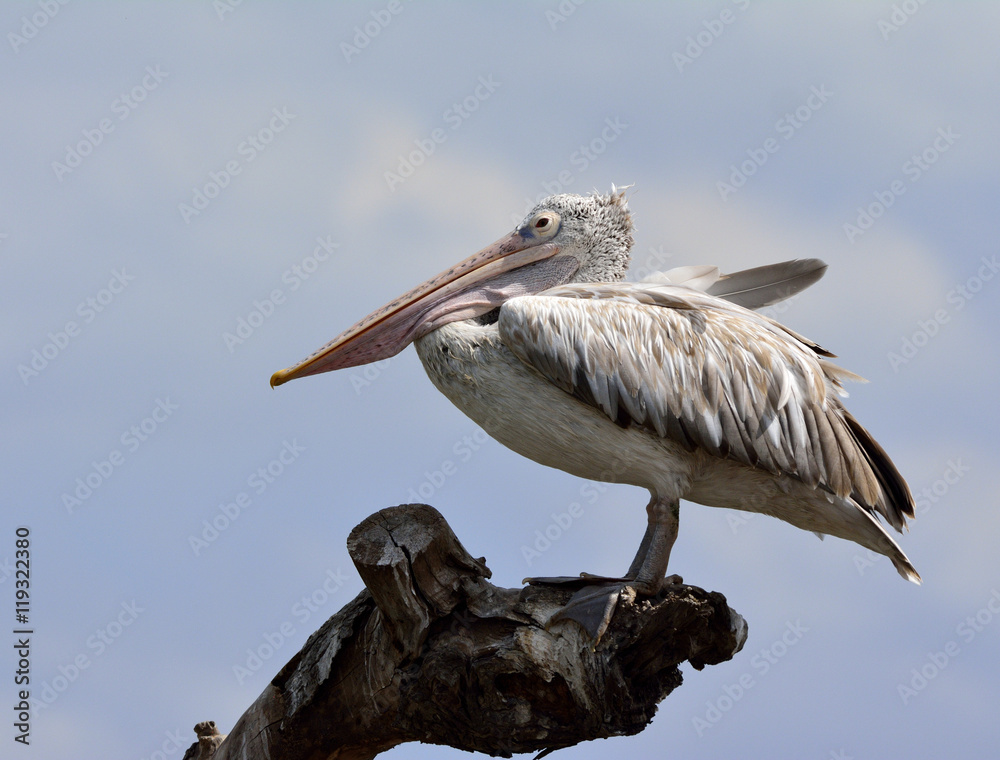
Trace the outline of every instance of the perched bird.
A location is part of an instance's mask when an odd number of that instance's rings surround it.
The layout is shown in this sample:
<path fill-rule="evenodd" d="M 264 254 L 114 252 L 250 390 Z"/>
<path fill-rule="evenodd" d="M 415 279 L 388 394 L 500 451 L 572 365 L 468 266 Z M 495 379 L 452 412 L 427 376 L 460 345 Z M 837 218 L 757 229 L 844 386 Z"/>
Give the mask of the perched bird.
<path fill-rule="evenodd" d="M 530 459 L 584 478 L 640 486 L 649 489 L 648 526 L 632 564 L 622 578 L 584 577 L 532 579 L 536 582 L 578 582 L 584 586 L 562 612 L 599 638 L 624 584 L 645 595 L 656 595 L 664 583 L 670 551 L 677 535 L 679 500 L 772 515 L 805 530 L 845 538 L 888 557 L 902 576 L 919 584 L 919 574 L 877 518 L 901 531 L 914 506 L 909 488 L 883 449 L 841 404 L 842 380 L 860 378 L 828 361 L 834 355 L 779 323 L 752 310 L 787 298 L 820 279 L 827 266 L 816 259 L 796 260 L 722 276 L 715 267 L 683 267 L 636 282 L 623 282 L 630 259 L 633 225 L 623 190 L 604 195 L 553 195 L 540 202 L 512 233 L 372 313 L 301 362 L 271 376 L 272 387 L 305 376 L 386 359 L 412 342 L 433 384 L 492 437 Z"/>

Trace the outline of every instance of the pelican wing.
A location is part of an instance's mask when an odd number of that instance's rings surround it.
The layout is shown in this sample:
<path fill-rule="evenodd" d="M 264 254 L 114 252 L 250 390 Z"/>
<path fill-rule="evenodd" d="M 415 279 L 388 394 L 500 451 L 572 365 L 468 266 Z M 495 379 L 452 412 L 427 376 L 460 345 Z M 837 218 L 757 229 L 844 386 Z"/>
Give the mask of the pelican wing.
<path fill-rule="evenodd" d="M 774 321 L 725 300 L 686 287 L 624 282 L 566 284 L 537 295 L 510 299 L 500 310 L 498 326 L 503 342 L 522 361 L 568 393 L 597 408 L 621 426 L 642 426 L 693 451 L 699 449 L 777 474 L 789 475 L 878 511 L 898 530 L 914 510 L 907 485 L 882 449 L 840 403 L 841 379 L 857 377 L 828 361 L 828 351 Z"/>

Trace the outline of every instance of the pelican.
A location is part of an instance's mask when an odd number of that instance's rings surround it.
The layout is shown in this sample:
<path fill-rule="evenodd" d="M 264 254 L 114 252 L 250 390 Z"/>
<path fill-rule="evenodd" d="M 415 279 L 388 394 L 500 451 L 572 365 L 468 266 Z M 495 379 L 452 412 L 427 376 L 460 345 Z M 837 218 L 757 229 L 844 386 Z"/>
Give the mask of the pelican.
<path fill-rule="evenodd" d="M 787 298 L 820 279 L 827 266 L 816 259 L 792 261 L 722 276 L 716 267 L 683 267 L 636 282 L 623 282 L 630 260 L 633 225 L 623 189 L 604 195 L 553 195 L 541 201 L 512 233 L 370 314 L 302 361 L 271 376 L 272 388 L 299 377 L 370 363 L 393 356 L 412 342 L 432 383 L 495 440 L 532 460 L 583 478 L 648 488 L 647 528 L 633 562 L 621 579 L 580 574 L 584 584 L 560 615 L 580 622 L 596 639 L 604 631 L 619 591 L 627 585 L 642 595 L 656 595 L 665 583 L 669 554 L 677 535 L 680 500 L 771 515 L 807 531 L 844 538 L 889 558 L 902 577 L 919 584 L 921 577 L 879 520 L 879 516 L 900 533 L 914 513 L 911 491 L 885 451 L 843 406 L 843 379 L 862 379 L 830 362 L 831 354 L 812 341 L 754 310 Z M 560 577 L 527 580 L 556 583 L 570 580 Z"/>

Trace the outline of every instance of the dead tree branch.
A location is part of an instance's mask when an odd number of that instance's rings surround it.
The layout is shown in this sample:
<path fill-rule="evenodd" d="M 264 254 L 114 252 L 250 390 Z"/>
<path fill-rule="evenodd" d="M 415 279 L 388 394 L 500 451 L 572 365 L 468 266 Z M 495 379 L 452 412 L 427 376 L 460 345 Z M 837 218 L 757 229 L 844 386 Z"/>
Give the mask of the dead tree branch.
<path fill-rule="evenodd" d="M 569 746 L 586 740 L 639 733 L 651 720 L 660 701 L 682 682 L 678 664 L 687 661 L 696 669 L 730 659 L 743 646 L 747 627 L 721 594 L 683 585 L 668 586 L 657 598 L 637 600 L 626 590 L 607 631 L 596 647 L 576 624 L 566 620 L 546 629 L 546 621 L 567 602 L 574 589 L 549 586 L 503 589 L 490 584 L 485 561 L 468 555 L 438 511 L 423 504 L 382 509 L 357 526 L 348 540 L 349 552 L 368 588 L 326 622 L 276 676 L 216 750 L 213 760 L 270 760 L 369 759 L 402 742 L 421 741 L 502 756 Z"/>

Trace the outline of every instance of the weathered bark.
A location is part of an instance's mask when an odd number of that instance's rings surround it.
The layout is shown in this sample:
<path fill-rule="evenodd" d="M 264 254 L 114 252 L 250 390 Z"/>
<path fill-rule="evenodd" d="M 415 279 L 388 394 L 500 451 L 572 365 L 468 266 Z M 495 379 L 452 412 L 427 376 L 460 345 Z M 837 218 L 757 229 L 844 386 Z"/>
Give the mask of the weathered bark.
<path fill-rule="evenodd" d="M 573 745 L 586 740 L 639 733 L 651 720 L 660 701 L 682 682 L 678 665 L 687 660 L 696 669 L 730 659 L 744 645 L 746 625 L 721 594 L 683 585 L 668 586 L 657 598 L 637 600 L 628 588 L 623 594 L 607 631 L 596 646 L 575 622 L 563 621 L 547 629 L 545 623 L 570 597 L 575 589 L 547 585 L 508 590 L 491 585 L 485 561 L 469 556 L 439 513 L 425 504 L 382 509 L 355 528 L 348 541 L 349 552 L 368 588 L 322 625 L 276 676 L 216 750 L 213 760 L 275 760 L 366 759 L 406 741 L 421 741 L 502 756 Z"/>

